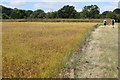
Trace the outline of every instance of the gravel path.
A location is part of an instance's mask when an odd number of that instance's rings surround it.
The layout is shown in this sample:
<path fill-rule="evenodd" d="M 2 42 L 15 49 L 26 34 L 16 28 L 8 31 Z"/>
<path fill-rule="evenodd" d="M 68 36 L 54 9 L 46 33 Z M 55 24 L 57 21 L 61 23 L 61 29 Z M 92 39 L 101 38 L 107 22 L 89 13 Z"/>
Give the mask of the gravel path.
<path fill-rule="evenodd" d="M 112 28 L 112 26 L 108 26 L 105 28 L 104 26 L 100 26 L 97 28 L 95 30 L 87 40 L 85 45 L 83 47 L 81 52 L 81 49 L 77 49 L 79 50 L 75 53 L 74 54 L 70 60 L 67 64 L 69 65 L 69 69 L 67 70 L 66 71 L 65 77 L 74 78 L 118 78 L 118 28 L 116 24 L 115 28 Z"/>
<path fill-rule="evenodd" d="M 90 38 L 88 40 L 87 46 L 84 47 L 82 52 L 82 56 L 80 56 L 75 68 L 74 75 L 75 78 L 117 78 L 118 76 L 118 68 L 117 70 L 118 64 L 118 29 L 117 24 L 115 28 L 112 28 L 112 26 L 108 26 L 105 28 L 102 26 L 98 27 L 92 34 Z"/>

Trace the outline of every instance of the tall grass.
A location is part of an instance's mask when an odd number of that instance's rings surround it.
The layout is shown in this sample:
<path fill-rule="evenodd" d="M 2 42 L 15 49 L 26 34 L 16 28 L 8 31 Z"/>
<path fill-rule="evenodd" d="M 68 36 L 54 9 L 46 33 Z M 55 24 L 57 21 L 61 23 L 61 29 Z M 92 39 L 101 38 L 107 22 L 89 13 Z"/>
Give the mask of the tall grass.
<path fill-rule="evenodd" d="M 30 78 L 30 77 L 34 78 L 38 77 L 40 78 L 59 77 L 58 74 L 58 72 L 62 71 L 61 68 L 67 60 L 71 54 L 71 51 L 76 49 L 74 48 L 76 48 L 78 44 L 82 43 L 85 37 L 94 27 L 93 26 L 97 23 L 72 23 L 62 22 L 58 23 L 44 22 L 20 22 L 22 23 L 16 22 L 3 22 L 3 32 L 2 36 L 3 40 L 2 43 L 3 49 L 2 47 L 3 53 L 2 51 L 3 57 L 3 76 L 4 78 L 8 78 L 12 77 L 17 78 L 21 77 L 24 78 Z"/>

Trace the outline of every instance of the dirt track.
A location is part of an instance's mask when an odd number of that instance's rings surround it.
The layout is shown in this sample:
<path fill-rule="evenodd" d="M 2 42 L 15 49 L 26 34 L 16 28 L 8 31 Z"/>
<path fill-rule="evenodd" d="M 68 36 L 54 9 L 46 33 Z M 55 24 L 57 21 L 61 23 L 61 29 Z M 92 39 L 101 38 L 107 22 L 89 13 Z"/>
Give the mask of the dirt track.
<path fill-rule="evenodd" d="M 71 66 L 70 78 L 117 78 L 118 76 L 118 68 L 117 70 L 118 66 L 118 28 L 116 24 L 115 28 L 112 28 L 112 26 L 108 26 L 105 28 L 102 26 L 99 27 L 94 31 L 93 32 L 88 40 L 87 39 L 88 43 L 83 47 L 82 52 L 82 53 L 80 52 L 74 55 L 72 59 L 71 60 L 75 61 L 70 64 Z"/>

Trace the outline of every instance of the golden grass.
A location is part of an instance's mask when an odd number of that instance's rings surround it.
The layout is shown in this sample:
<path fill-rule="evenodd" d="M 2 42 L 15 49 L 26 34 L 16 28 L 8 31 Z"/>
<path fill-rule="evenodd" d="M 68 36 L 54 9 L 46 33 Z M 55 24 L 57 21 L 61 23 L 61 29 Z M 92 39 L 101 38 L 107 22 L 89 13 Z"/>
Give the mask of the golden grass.
<path fill-rule="evenodd" d="M 3 26 L 2 31 L 3 29 L 2 37 L 3 41 L 2 42 L 2 47 L 3 53 L 2 51 L 3 57 L 3 77 L 12 77 L 19 78 L 17 77 L 27 78 L 31 77 L 34 78 L 38 77 L 40 78 L 59 77 L 58 75 L 57 77 L 57 73 L 62 71 L 61 68 L 70 56 L 72 50 L 76 50 L 74 49 L 80 44 L 81 44 L 85 37 L 87 33 L 91 31 L 96 23 L 75 23 L 69 22 L 71 23 L 63 22 L 58 23 L 42 22 L 3 22 Z"/>

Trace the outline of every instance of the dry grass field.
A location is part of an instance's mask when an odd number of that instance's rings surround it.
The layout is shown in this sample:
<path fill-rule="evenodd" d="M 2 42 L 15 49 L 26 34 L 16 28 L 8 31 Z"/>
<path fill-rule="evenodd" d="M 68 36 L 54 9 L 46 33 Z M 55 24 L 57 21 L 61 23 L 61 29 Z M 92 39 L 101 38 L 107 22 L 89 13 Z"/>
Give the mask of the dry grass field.
<path fill-rule="evenodd" d="M 3 22 L 2 33 L 2 54 L 3 60 L 2 58 L 3 66 L 3 77 L 6 78 L 12 77 L 17 78 L 21 77 L 22 78 L 31 78 L 29 77 L 36 78 L 40 78 L 59 77 L 58 74 L 58 73 L 62 73 L 62 68 L 61 68 L 72 54 L 72 51 L 74 51 L 78 45 L 82 44 L 82 43 L 89 32 L 91 32 L 96 24 L 97 23 L 87 23 L 81 22 L 76 23 L 70 22 L 58 22 L 60 23 L 54 22 L 55 23 L 51 22 Z"/>

